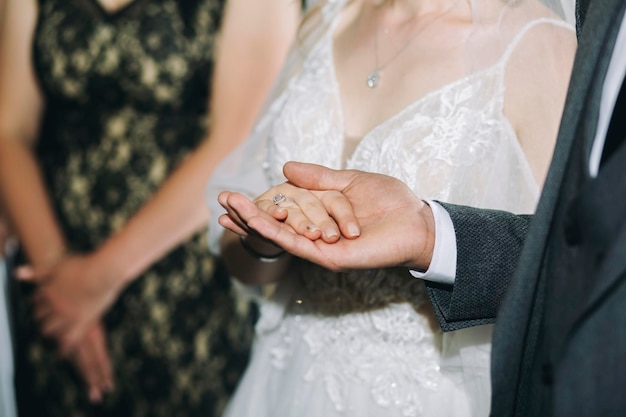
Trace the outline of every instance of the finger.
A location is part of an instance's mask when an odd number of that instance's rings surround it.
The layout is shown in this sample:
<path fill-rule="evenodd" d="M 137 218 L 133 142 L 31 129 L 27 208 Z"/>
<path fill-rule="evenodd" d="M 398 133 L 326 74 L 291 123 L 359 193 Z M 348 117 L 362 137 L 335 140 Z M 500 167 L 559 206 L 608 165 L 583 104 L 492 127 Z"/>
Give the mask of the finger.
<path fill-rule="evenodd" d="M 320 228 L 308 217 L 309 211 L 305 214 L 300 205 L 300 199 L 298 202 L 292 201 L 285 201 L 280 208 L 284 218 L 284 222 L 288 225 L 297 233 L 307 237 L 312 240 L 318 239 L 322 233 Z M 273 201 L 265 200 L 260 200 L 256 202 L 257 207 L 264 212 L 271 213 L 277 205 Z M 319 207 L 322 204 L 317 200 Z M 323 213 L 327 213 L 324 209 Z"/>
<path fill-rule="evenodd" d="M 326 191 L 321 194 L 320 199 L 324 204 L 328 211 L 328 212 L 338 226 L 343 236 L 350 239 L 360 236 L 361 232 L 357 218 L 352 205 L 345 195 L 337 191 Z"/>
<path fill-rule="evenodd" d="M 250 210 L 258 210 L 254 204 L 247 198 L 239 193 L 229 192 L 223 192 L 218 195 L 218 201 L 226 211 L 226 213 L 237 226 L 241 229 L 246 230 L 247 228 L 245 215 L 251 216 Z"/>
<path fill-rule="evenodd" d="M 31 300 L 34 307 L 34 318 L 40 322 L 40 326 L 43 326 L 44 323 L 54 319 L 55 315 L 59 320 L 64 318 L 62 314 L 55 306 L 44 291 L 39 290 L 33 295 Z"/>
<path fill-rule="evenodd" d="M 270 215 L 274 218 L 278 220 L 285 220 L 288 215 L 288 208 L 280 204 L 276 204 L 273 200 L 267 199 L 255 199 L 254 203 L 256 204 L 259 209 L 264 211 Z M 291 202 L 286 202 L 282 204 L 294 204 Z"/>
<path fill-rule="evenodd" d="M 292 161 L 286 163 L 283 168 L 284 174 L 288 181 L 299 187 L 311 190 L 336 190 L 341 191 L 347 187 L 354 175 L 351 171 L 341 170 L 343 171 L 335 170 L 319 165 Z"/>
<path fill-rule="evenodd" d="M 44 269 L 38 270 L 33 267 L 29 265 L 23 265 L 13 269 L 14 276 L 19 280 L 23 282 L 29 282 L 35 284 L 42 285 L 47 283 L 51 278 L 49 269 Z"/>
<path fill-rule="evenodd" d="M 232 219 L 228 214 L 222 214 L 218 219 L 218 223 L 223 227 L 241 236 L 245 236 L 249 234 L 247 230 L 242 228 L 236 223 Z"/>
<path fill-rule="evenodd" d="M 254 218 L 250 219 L 250 227 L 255 233 L 282 248 L 295 255 L 315 262 L 319 257 L 319 251 L 316 246 L 314 241 L 293 231 L 289 225 L 259 216 Z"/>
<path fill-rule="evenodd" d="M 50 317 L 54 315 L 54 310 L 48 305 L 44 303 L 39 303 L 35 302 L 35 306 L 34 317 L 36 321 L 41 322 L 48 320 Z"/>
<path fill-rule="evenodd" d="M 255 202 L 259 207 L 269 213 L 272 213 L 278 207 L 284 209 L 288 214 L 284 220 L 288 224 L 298 233 L 314 240 L 320 237 L 333 241 L 339 239 L 339 229 L 318 197 L 309 190 L 298 187 L 290 183 L 284 183 L 269 190 L 260 197 Z M 273 216 L 279 218 L 280 213 Z M 276 201 L 277 197 L 281 198 Z"/>
<path fill-rule="evenodd" d="M 354 177 L 354 171 L 339 171 L 330 169 L 319 165 L 296 162 L 287 162 L 284 167 L 284 173 L 287 179 L 295 185 L 312 190 L 330 190 L 325 199 L 325 206 L 329 214 L 333 217 L 336 224 L 338 224 L 342 235 L 348 238 L 355 238 L 361 235 L 360 226 L 351 203 L 341 192 L 349 186 Z"/>
<path fill-rule="evenodd" d="M 47 293 L 40 288 L 39 290 L 35 291 L 35 292 L 32 297 L 32 301 L 34 305 L 43 307 L 44 306 L 48 306 L 46 307 L 52 308 Z"/>
<path fill-rule="evenodd" d="M 268 219 L 275 220 L 274 218 L 258 208 L 251 200 L 241 194 L 232 192 L 228 192 L 224 193 L 221 193 L 218 199 L 220 203 L 227 211 L 228 217 L 241 229 L 249 233 L 248 226 L 247 224 L 250 218 L 257 216 L 266 216 Z"/>
<path fill-rule="evenodd" d="M 298 198 L 298 205 L 314 225 L 321 231 L 320 235 L 325 242 L 332 243 L 336 242 L 340 237 L 340 230 L 336 222 L 332 216 L 332 209 L 319 197 L 324 194 L 315 194 L 307 190 L 306 193 L 301 193 Z"/>
<path fill-rule="evenodd" d="M 99 403 L 102 399 L 102 389 L 99 380 L 97 367 L 95 365 L 94 351 L 87 341 L 82 343 L 84 345 L 79 346 L 77 350 L 78 368 L 87 386 L 87 392 L 90 403 Z"/>
<path fill-rule="evenodd" d="M 65 328 L 64 328 L 62 333 L 60 333 L 56 336 L 59 343 L 59 348 L 62 355 L 64 355 L 73 350 L 80 344 L 82 339 L 86 336 L 85 331 L 88 325 L 88 324 L 77 324 L 73 325 L 69 325 Z"/>
<path fill-rule="evenodd" d="M 93 346 L 94 358 L 98 371 L 98 373 L 102 388 L 107 392 L 112 392 L 114 389 L 114 381 L 112 367 L 110 357 L 106 346 L 106 342 L 103 331 L 100 327 L 97 331 L 96 329 L 93 338 Z"/>
<path fill-rule="evenodd" d="M 293 204 L 294 200 L 294 194 L 299 189 L 286 183 L 284 183 L 271 188 L 255 199 L 253 201 L 258 207 L 269 214 L 277 220 L 284 220 L 288 214 L 287 210 L 283 205 Z"/>
<path fill-rule="evenodd" d="M 89 399 L 92 403 L 97 404 L 101 402 L 103 397 L 103 393 L 101 389 L 96 385 L 90 385 L 89 387 L 88 396 L 89 394 Z"/>
<path fill-rule="evenodd" d="M 41 277 L 37 273 L 33 267 L 27 265 L 23 265 L 18 267 L 14 269 L 14 274 L 17 279 L 26 282 L 38 282 Z"/>
<path fill-rule="evenodd" d="M 53 315 L 48 318 L 44 319 L 41 323 L 41 331 L 42 335 L 60 340 L 63 339 L 64 334 L 68 328 L 67 322 L 62 318 L 56 315 Z"/>

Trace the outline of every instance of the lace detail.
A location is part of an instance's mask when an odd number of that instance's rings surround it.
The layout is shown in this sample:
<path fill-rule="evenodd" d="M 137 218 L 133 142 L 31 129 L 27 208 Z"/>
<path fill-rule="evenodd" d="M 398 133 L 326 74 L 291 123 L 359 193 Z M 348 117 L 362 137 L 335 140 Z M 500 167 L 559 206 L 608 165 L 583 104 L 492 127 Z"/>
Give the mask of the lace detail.
<path fill-rule="evenodd" d="M 415 310 L 419 310 L 426 299 L 424 283 L 420 280 L 412 279 L 405 268 L 344 272 L 339 273 L 330 271 L 313 264 L 303 261 L 294 267 L 298 276 L 292 279 L 297 280 L 298 287 L 292 298 L 297 301 L 300 306 L 299 311 L 327 316 L 338 316 L 349 313 L 370 311 L 382 308 L 392 303 L 398 303 L 405 302 L 411 304 Z"/>
<path fill-rule="evenodd" d="M 280 328 L 281 339 L 271 351 L 273 365 L 279 369 L 284 369 L 289 365 L 292 353 L 298 351 L 297 346 L 304 341 L 309 351 L 310 360 L 303 376 L 304 381 L 324 381 L 326 392 L 337 411 L 346 411 L 348 398 L 352 397 L 348 392 L 353 385 L 365 385 L 373 401 L 383 408 L 394 407 L 400 409 L 403 416 L 420 416 L 423 409 L 424 392 L 438 390 L 441 377 L 439 366 L 440 357 L 435 334 L 429 330 L 427 319 L 406 304 L 393 304 L 388 307 L 365 314 L 349 314 L 338 317 L 323 317 L 307 314 L 294 314 L 282 321 Z"/>
<path fill-rule="evenodd" d="M 504 92 L 503 78 L 505 60 L 501 60 L 491 67 L 450 83 L 422 97 L 365 135 L 345 164 L 349 168 L 381 173 L 400 178 L 419 195 L 425 198 L 519 212 L 532 212 L 539 191 L 510 123 L 503 114 Z M 282 167 L 289 160 L 318 163 L 334 168 L 343 167 L 342 157 L 344 137 L 340 98 L 332 61 L 332 38 L 329 33 L 305 60 L 301 73 L 291 81 L 280 100 L 280 114 L 273 122 L 266 166 L 269 183 L 283 182 Z"/>

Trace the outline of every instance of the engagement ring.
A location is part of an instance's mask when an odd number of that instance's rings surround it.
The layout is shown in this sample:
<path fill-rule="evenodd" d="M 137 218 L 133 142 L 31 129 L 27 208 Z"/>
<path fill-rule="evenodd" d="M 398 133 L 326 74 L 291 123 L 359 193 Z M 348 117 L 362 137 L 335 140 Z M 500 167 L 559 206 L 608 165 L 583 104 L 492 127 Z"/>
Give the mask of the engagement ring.
<path fill-rule="evenodd" d="M 287 201 L 295 201 L 291 198 L 286 196 L 281 193 L 277 193 L 273 198 L 273 201 L 275 205 L 280 205 L 280 203 Z"/>

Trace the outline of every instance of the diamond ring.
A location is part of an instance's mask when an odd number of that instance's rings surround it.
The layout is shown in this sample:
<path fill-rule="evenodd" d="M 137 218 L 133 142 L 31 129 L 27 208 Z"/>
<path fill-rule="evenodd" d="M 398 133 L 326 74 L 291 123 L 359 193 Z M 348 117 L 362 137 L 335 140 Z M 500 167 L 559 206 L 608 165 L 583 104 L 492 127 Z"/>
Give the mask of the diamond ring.
<path fill-rule="evenodd" d="M 272 199 L 275 205 L 280 205 L 280 203 L 287 201 L 293 201 L 293 199 L 284 195 L 285 194 L 279 193 L 278 193 Z"/>

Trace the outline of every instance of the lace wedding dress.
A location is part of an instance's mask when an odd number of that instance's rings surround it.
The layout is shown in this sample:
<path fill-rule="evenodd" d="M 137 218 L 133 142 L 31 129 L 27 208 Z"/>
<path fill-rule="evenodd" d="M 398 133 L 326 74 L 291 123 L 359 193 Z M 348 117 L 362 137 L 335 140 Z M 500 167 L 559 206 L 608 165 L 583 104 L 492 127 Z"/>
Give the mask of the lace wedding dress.
<path fill-rule="evenodd" d="M 280 281 L 272 296 L 262 300 L 251 362 L 226 414 L 230 417 L 453 416 L 488 415 L 490 398 L 489 363 L 491 325 L 442 334 L 428 314 L 429 306 L 423 282 L 411 276 L 406 268 L 334 273 L 305 262 L 297 262 Z M 259 125 L 269 132 L 263 166 L 269 185 L 283 182 L 282 165 L 291 160 L 319 163 L 334 168 L 350 168 L 387 174 L 401 179 L 423 198 L 524 213 L 532 213 L 540 191 L 509 122 L 503 114 L 505 65 L 512 50 L 530 28 L 547 20 L 536 20 L 522 28 L 494 65 L 450 83 L 418 99 L 364 136 L 348 157 L 344 159 L 344 124 L 332 53 L 332 26 L 312 45 L 297 74 L 273 103 Z M 326 18 L 334 19 L 342 4 L 326 5 Z"/>

